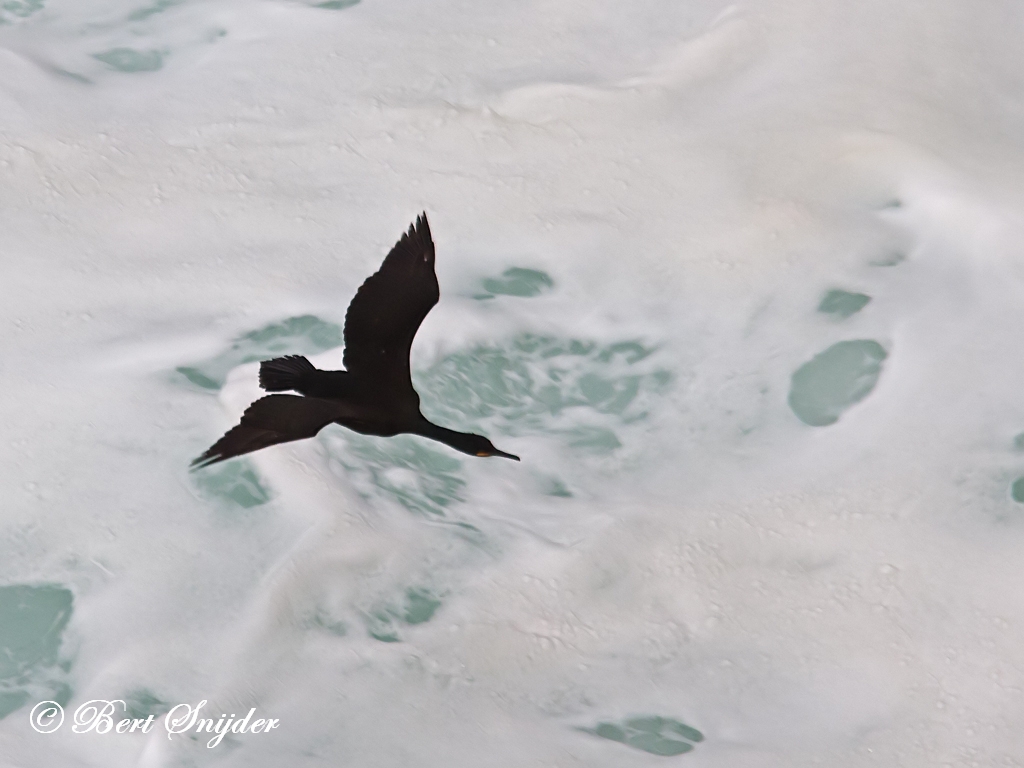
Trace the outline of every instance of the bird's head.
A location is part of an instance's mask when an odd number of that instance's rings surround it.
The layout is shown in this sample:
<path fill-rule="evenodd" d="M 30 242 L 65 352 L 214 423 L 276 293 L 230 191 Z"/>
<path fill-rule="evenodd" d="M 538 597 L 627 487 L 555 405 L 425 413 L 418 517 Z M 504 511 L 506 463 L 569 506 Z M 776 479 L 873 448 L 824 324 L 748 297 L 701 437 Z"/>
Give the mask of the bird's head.
<path fill-rule="evenodd" d="M 486 457 L 497 456 L 520 461 L 520 457 L 502 451 L 498 449 L 485 437 L 478 435 L 472 434 L 467 436 L 466 447 L 460 449 L 467 453 L 481 457 Z"/>

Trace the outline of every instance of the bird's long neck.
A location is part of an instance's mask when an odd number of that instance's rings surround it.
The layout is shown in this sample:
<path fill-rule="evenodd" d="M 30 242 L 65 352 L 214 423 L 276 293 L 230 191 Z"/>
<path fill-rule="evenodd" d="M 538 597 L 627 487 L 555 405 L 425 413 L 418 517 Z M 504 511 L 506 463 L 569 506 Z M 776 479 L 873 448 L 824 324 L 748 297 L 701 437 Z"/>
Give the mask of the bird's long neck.
<path fill-rule="evenodd" d="M 413 432 L 419 435 L 444 443 L 461 452 L 471 454 L 475 453 L 471 440 L 476 436 L 471 434 L 458 432 L 432 423 L 423 417 Z"/>

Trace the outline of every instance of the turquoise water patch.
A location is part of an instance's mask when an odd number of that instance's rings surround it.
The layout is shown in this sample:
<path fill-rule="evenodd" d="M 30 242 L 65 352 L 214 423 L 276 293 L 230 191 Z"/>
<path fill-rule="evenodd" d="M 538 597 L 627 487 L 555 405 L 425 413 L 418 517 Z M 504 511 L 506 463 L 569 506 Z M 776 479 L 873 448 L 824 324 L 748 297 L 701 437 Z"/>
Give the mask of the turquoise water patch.
<path fill-rule="evenodd" d="M 29 693 L 24 690 L 7 691 L 0 687 L 0 720 L 15 711 L 21 708 L 28 701 Z"/>
<path fill-rule="evenodd" d="M 604 345 L 590 341 L 561 339 L 527 333 L 519 335 L 503 346 L 482 345 L 450 355 L 416 376 L 416 385 L 423 398 L 423 409 L 428 418 L 435 417 L 442 423 L 456 422 L 465 425 L 500 416 L 496 422 L 506 435 L 552 426 L 550 418 L 576 407 L 615 418 L 608 422 L 628 422 L 645 416 L 644 395 L 663 394 L 672 377 L 668 370 L 639 371 L 632 367 L 656 351 L 635 340 Z"/>
<path fill-rule="evenodd" d="M 442 603 L 436 593 L 424 588 L 412 587 L 407 589 L 400 603 L 378 606 L 366 615 L 367 632 L 370 636 L 382 642 L 397 642 L 401 640 L 399 632 L 402 624 L 411 626 L 428 622 Z"/>
<path fill-rule="evenodd" d="M 610 453 L 622 445 L 614 432 L 610 429 L 598 427 L 579 427 L 563 433 L 569 446 L 573 448 L 592 453 L 599 454 Z"/>
<path fill-rule="evenodd" d="M 1012 483 L 1010 491 L 1011 493 L 1011 497 L 1015 502 L 1024 503 L 1024 477 L 1019 477 Z"/>
<path fill-rule="evenodd" d="M 175 370 L 194 385 L 210 390 L 218 390 L 223 384 L 229 371 L 241 364 L 265 360 L 287 354 L 312 355 L 341 346 L 343 342 L 341 326 L 310 315 L 302 315 L 267 325 L 238 337 L 226 351 L 204 362 L 179 367 Z"/>
<path fill-rule="evenodd" d="M 56 74 L 62 77 L 68 78 L 82 84 L 92 84 L 93 81 L 86 77 L 81 75 L 55 66 L 52 71 Z"/>
<path fill-rule="evenodd" d="M 56 663 L 62 634 L 72 614 L 73 596 L 69 590 L 56 586 L 40 586 L 14 585 L 0 588 L 0 680 L 16 677 L 33 667 L 41 665 L 51 665 Z"/>
<path fill-rule="evenodd" d="M 871 301 L 871 297 L 865 294 L 844 291 L 836 289 L 825 294 L 818 307 L 819 312 L 832 315 L 842 319 L 847 318 L 860 311 Z"/>
<path fill-rule="evenodd" d="M 181 4 L 182 0 L 156 0 L 156 2 L 132 12 L 128 17 L 128 21 L 143 21 L 154 15 L 164 12 L 170 8 Z"/>
<path fill-rule="evenodd" d="M 215 465 L 200 473 L 195 473 L 190 475 L 201 495 L 208 500 L 216 500 L 247 509 L 267 503 L 271 498 L 271 494 L 262 484 L 251 463 L 244 459 Z"/>
<path fill-rule="evenodd" d="M 97 54 L 92 54 L 94 58 L 106 64 L 117 71 L 128 73 L 141 72 L 149 72 L 159 70 L 163 64 L 163 54 L 158 50 L 137 51 L 130 48 L 116 48 Z"/>
<path fill-rule="evenodd" d="M 542 479 L 542 492 L 546 495 L 562 498 L 572 498 L 573 495 L 563 481 L 556 477 L 547 477 Z"/>
<path fill-rule="evenodd" d="M 649 753 L 661 756 L 673 756 L 692 751 L 695 743 L 703 741 L 704 737 L 701 732 L 674 719 L 658 716 L 642 716 L 628 719 L 620 723 L 602 722 L 591 728 L 580 729 L 597 736 L 624 744 Z"/>
<path fill-rule="evenodd" d="M 841 342 L 833 345 L 800 367 L 792 376 L 788 401 L 791 408 L 800 420 L 811 426 L 826 426 L 835 423 L 844 411 L 867 396 L 876 385 L 887 353 L 878 342 L 871 340 L 855 340 Z"/>
<path fill-rule="evenodd" d="M 487 278 L 482 281 L 482 288 L 486 293 L 478 294 L 473 298 L 482 299 L 488 299 L 493 298 L 497 295 L 505 295 L 519 297 L 534 297 L 546 290 L 553 288 L 554 282 L 550 276 L 544 272 L 537 270 L 515 267 L 507 269 L 499 278 Z"/>
<path fill-rule="evenodd" d="M 60 679 L 66 670 L 57 663 L 63 634 L 73 612 L 73 594 L 65 588 L 54 585 L 33 586 L 27 585 L 0 586 L 0 720 L 21 707 L 31 698 L 37 700 L 49 698 L 63 704 L 71 698 L 71 689 Z"/>
<path fill-rule="evenodd" d="M 125 713 L 122 717 L 136 719 L 145 719 L 152 715 L 155 718 L 163 715 L 171 709 L 173 705 L 165 701 L 146 689 L 136 689 L 120 697 L 125 703 Z"/>
<path fill-rule="evenodd" d="M 908 258 L 904 253 L 897 251 L 893 251 L 875 259 L 870 262 L 871 266 L 885 267 L 891 267 L 899 265 Z"/>
<path fill-rule="evenodd" d="M 402 435 L 391 438 L 377 438 L 346 432 L 347 449 L 339 459 L 355 479 L 357 488 L 365 498 L 380 493 L 393 499 L 410 511 L 421 514 L 443 516 L 446 508 L 463 499 L 463 493 L 466 483 L 461 476 L 462 462 L 454 451 L 439 444 L 435 446 L 421 438 Z"/>
<path fill-rule="evenodd" d="M 361 0 L 299 0 L 301 4 L 311 8 L 316 8 L 328 10 L 339 10 L 348 8 L 358 4 Z"/>
<path fill-rule="evenodd" d="M 320 629 L 338 637 L 342 637 L 348 634 L 348 627 L 346 623 L 333 617 L 327 612 L 321 609 L 316 612 L 305 624 L 308 627 Z"/>
<path fill-rule="evenodd" d="M 9 23 L 15 19 L 20 18 L 26 18 L 37 12 L 43 8 L 44 4 L 42 0 L 3 0 L 0 4 L 0 24 Z"/>
<path fill-rule="evenodd" d="M 406 601 L 402 618 L 409 626 L 427 622 L 431 619 L 436 611 L 441 605 L 441 601 L 427 589 L 411 588 L 406 591 Z"/>

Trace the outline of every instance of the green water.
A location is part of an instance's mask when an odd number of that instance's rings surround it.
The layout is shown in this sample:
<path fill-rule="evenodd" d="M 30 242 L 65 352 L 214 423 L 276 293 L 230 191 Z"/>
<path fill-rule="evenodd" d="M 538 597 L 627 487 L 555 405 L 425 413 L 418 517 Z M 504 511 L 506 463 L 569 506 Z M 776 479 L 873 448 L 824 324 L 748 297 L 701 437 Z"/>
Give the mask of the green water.
<path fill-rule="evenodd" d="M 0 687 L 0 720 L 19 709 L 27 703 L 29 698 L 29 693 L 24 690 L 5 691 Z"/>
<path fill-rule="evenodd" d="M 792 376 L 788 402 L 794 413 L 805 423 L 812 426 L 826 426 L 835 423 L 846 409 L 866 397 L 876 385 L 887 353 L 881 345 L 872 340 L 843 341 L 833 345 L 800 367 Z"/>
<path fill-rule="evenodd" d="M 581 408 L 612 417 L 610 423 L 628 422 L 646 415 L 640 404 L 643 395 L 663 393 L 672 377 L 666 369 L 638 371 L 633 367 L 656 350 L 637 341 L 626 341 L 605 345 L 590 341 L 526 334 L 519 335 L 503 345 L 479 345 L 451 355 L 415 376 L 425 415 L 442 423 L 466 423 L 500 416 L 502 431 L 508 434 L 543 428 L 551 422 L 547 417 L 560 415 L 568 409 Z"/>
<path fill-rule="evenodd" d="M 382 642 L 401 642 L 401 626 L 412 626 L 430 621 L 442 603 L 438 596 L 428 589 L 417 587 L 410 587 L 405 592 L 401 600 L 394 603 L 378 605 L 365 616 L 367 631 L 371 637 Z"/>
<path fill-rule="evenodd" d="M 220 501 L 230 505 L 247 509 L 267 503 L 271 497 L 270 491 L 263 486 L 252 464 L 246 458 L 215 465 L 203 471 L 190 476 L 201 496 L 209 500 Z"/>
<path fill-rule="evenodd" d="M 599 737 L 619 742 L 654 755 L 663 756 L 673 756 L 692 751 L 695 743 L 702 741 L 704 737 L 699 731 L 674 719 L 658 716 L 642 716 L 628 719 L 621 722 L 601 722 L 594 727 L 581 729 Z"/>
<path fill-rule="evenodd" d="M 424 439 L 405 435 L 388 438 L 368 437 L 345 431 L 346 451 L 339 459 L 350 473 L 368 481 L 374 493 L 382 493 L 411 511 L 419 514 L 443 516 L 447 508 L 464 498 L 463 493 L 466 483 L 462 476 L 462 464 L 461 455 L 442 445 L 429 442 Z M 363 496 L 369 495 L 364 481 Z"/>
<path fill-rule="evenodd" d="M 573 495 L 567 486 L 557 477 L 543 478 L 541 492 L 546 495 L 563 498 L 571 498 Z"/>
<path fill-rule="evenodd" d="M 536 296 L 549 289 L 553 288 L 554 282 L 550 276 L 541 271 L 517 267 L 507 268 L 500 278 L 487 278 L 482 281 L 481 285 L 484 292 L 474 296 L 478 299 L 488 299 L 493 298 L 497 295 L 503 295 L 526 298 Z"/>
<path fill-rule="evenodd" d="M 323 610 L 319 610 L 304 624 L 308 627 L 318 628 L 338 637 L 342 637 L 348 634 L 348 627 L 346 623 L 332 616 L 327 612 Z"/>
<path fill-rule="evenodd" d="M 56 663 L 62 633 L 72 614 L 73 595 L 69 590 L 56 586 L 38 586 L 14 585 L 0 588 L 0 679 L 8 679 L 19 675 L 33 666 Z"/>
<path fill-rule="evenodd" d="M 144 719 L 152 715 L 157 718 L 169 711 L 173 706 L 146 689 L 136 689 L 120 697 L 125 703 L 125 712 L 124 717 L 135 719 Z"/>
<path fill-rule="evenodd" d="M 819 312 L 832 315 L 841 319 L 849 317 L 863 309 L 871 300 L 870 296 L 860 293 L 854 293 L 841 290 L 830 290 L 822 299 L 818 307 Z"/>
<path fill-rule="evenodd" d="M 581 426 L 559 433 L 565 438 L 567 445 L 571 448 L 596 454 L 604 454 L 611 453 L 622 445 L 615 433 L 611 429 L 599 427 L 591 427 Z"/>
<path fill-rule="evenodd" d="M 906 260 L 907 256 L 903 253 L 898 251 L 892 251 L 870 262 L 872 266 L 885 267 L 890 267 L 897 266 Z"/>
<path fill-rule="evenodd" d="M 65 588 L 54 585 L 11 585 L 0 588 L 0 720 L 21 707 L 31 699 L 37 700 L 49 698 L 64 703 L 71 698 L 71 690 L 62 679 L 65 670 L 58 662 L 63 633 L 73 613 L 73 594 Z"/>
<path fill-rule="evenodd" d="M 234 340 L 229 348 L 211 359 L 176 368 L 176 372 L 195 385 L 208 390 L 218 390 L 223 384 L 229 371 L 241 364 L 269 359 L 289 354 L 311 355 L 342 346 L 343 341 L 341 326 L 311 315 L 304 315 L 286 319 L 246 333 Z M 341 367 L 340 353 L 337 368 Z"/>
<path fill-rule="evenodd" d="M 129 48 L 117 48 L 93 55 L 94 58 L 106 64 L 117 71 L 128 73 L 141 72 L 147 72 L 159 70 L 163 64 L 163 54 L 158 50 L 139 51 Z"/>
<path fill-rule="evenodd" d="M 182 0 L 159 0 L 147 6 L 136 10 L 129 14 L 128 21 L 143 21 L 154 15 L 161 13 L 172 7 L 181 4 Z"/>
<path fill-rule="evenodd" d="M 413 625 L 427 622 L 432 618 L 435 612 L 441 605 L 441 601 L 428 591 L 423 589 L 411 588 L 406 591 L 406 602 L 402 618 L 408 624 Z"/>
<path fill-rule="evenodd" d="M 42 9 L 44 6 L 42 0 L 3 0 L 0 4 L 0 24 L 9 23 L 16 18 L 26 18 Z"/>
<path fill-rule="evenodd" d="M 82 84 L 92 84 L 93 81 L 88 78 L 76 73 L 57 67 L 52 70 L 56 74 L 70 79 Z"/>

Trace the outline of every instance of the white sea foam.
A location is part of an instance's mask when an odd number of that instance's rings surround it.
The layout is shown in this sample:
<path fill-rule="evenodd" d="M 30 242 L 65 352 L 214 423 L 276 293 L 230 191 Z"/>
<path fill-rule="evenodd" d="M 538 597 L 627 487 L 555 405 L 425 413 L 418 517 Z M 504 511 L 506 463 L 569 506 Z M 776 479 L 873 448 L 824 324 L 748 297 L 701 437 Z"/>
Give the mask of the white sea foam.
<path fill-rule="evenodd" d="M 1016 586 L 1024 526 L 1023 398 L 1021 220 L 1021 16 L 1014 3 L 611 2 L 525 4 L 363 0 L 358 3 L 14 0 L 0 5 L 0 411 L 0 751 L 5 765 L 641 766 L 661 758 L 708 766 L 1016 765 L 1021 759 L 1024 592 Z M 192 475 L 186 468 L 258 395 L 255 360 L 292 351 L 338 368 L 340 330 L 348 300 L 419 210 L 429 212 L 443 299 L 421 327 L 412 356 L 425 412 L 451 427 L 484 432 L 523 463 L 475 460 L 418 438 L 371 439 L 338 429 Z M 160 717 L 177 703 L 207 700 L 211 718 L 257 710 L 281 722 L 272 733 L 218 743 L 152 733 L 35 733 L 28 712 L 45 698 L 68 706 L 123 698 L 128 718 Z"/>

